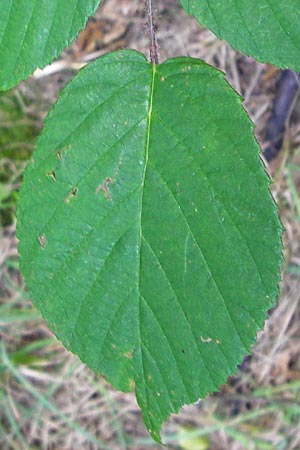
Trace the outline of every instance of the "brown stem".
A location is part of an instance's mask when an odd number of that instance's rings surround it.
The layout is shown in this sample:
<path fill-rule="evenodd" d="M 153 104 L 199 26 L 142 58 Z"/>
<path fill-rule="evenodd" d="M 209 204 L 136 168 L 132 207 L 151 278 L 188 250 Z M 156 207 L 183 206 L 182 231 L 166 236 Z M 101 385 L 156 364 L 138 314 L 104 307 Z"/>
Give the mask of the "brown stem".
<path fill-rule="evenodd" d="M 153 7 L 152 0 L 146 0 L 147 25 L 148 34 L 149 38 L 149 45 L 150 59 L 151 63 L 155 64 L 159 64 L 158 52 L 158 48 L 156 38 L 154 22 L 153 15 Z"/>

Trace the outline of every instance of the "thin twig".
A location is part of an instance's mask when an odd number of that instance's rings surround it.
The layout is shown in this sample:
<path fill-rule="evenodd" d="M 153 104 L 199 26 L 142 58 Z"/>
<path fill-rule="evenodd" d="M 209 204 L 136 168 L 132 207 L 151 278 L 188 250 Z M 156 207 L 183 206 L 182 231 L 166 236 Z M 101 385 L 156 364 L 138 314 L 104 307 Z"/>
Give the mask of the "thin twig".
<path fill-rule="evenodd" d="M 153 9 L 152 0 L 146 0 L 147 23 L 147 28 L 149 39 L 149 43 L 150 59 L 151 63 L 155 64 L 159 64 L 158 52 L 158 48 L 156 38 L 154 22 L 153 15 Z"/>

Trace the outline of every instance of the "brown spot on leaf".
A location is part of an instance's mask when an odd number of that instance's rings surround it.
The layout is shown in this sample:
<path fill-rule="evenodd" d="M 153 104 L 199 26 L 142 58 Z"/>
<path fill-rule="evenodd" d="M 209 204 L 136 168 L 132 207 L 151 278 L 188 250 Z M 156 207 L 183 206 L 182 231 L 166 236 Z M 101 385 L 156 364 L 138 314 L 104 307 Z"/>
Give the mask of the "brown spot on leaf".
<path fill-rule="evenodd" d="M 99 373 L 98 376 L 106 382 L 107 382 L 107 378 L 101 373 Z"/>
<path fill-rule="evenodd" d="M 56 180 L 56 174 L 54 170 L 48 172 L 45 174 L 49 177 L 51 177 L 55 182 Z"/>
<path fill-rule="evenodd" d="M 78 192 L 78 188 L 76 187 L 72 188 L 72 189 L 67 196 L 64 201 L 66 203 L 70 203 L 70 200 L 75 197 L 76 197 Z"/>

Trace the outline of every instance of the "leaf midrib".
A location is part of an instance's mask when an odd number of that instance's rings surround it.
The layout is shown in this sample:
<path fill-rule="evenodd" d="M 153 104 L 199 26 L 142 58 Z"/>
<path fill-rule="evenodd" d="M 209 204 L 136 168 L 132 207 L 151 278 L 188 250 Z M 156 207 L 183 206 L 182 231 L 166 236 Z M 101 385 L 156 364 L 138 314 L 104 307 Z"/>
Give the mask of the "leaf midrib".
<path fill-rule="evenodd" d="M 142 233 L 142 221 L 143 207 L 144 189 L 149 153 L 150 139 L 152 119 L 153 105 L 154 89 L 155 85 L 156 65 L 151 63 L 152 74 L 150 88 L 149 105 L 148 116 L 146 128 L 147 132 L 144 153 L 144 169 L 142 177 L 141 190 L 140 212 L 140 216 L 139 239 L 139 257 L 138 268 L 137 285 L 138 317 L 137 331 L 138 335 L 138 339 L 135 351 L 139 351 L 140 355 L 140 368 L 143 375 L 143 379 L 145 379 L 145 372 L 143 359 L 143 355 L 141 333 L 141 306 L 140 285 L 141 263 L 141 251 L 143 234 Z M 148 404 L 148 397 L 147 390 L 143 384 L 144 397 Z M 152 423 L 151 418 L 148 414 L 148 420 Z M 147 430 L 151 433 L 151 430 Z"/>
<path fill-rule="evenodd" d="M 156 64 L 151 65 L 152 74 L 150 86 L 149 106 L 147 123 L 146 128 L 147 132 L 144 153 L 144 168 L 142 176 L 141 187 L 141 191 L 140 212 L 139 243 L 139 261 L 138 280 L 137 287 L 140 292 L 140 283 L 141 261 L 141 257 L 142 235 L 142 222 L 143 208 L 144 188 L 148 162 L 149 156 L 150 138 L 151 130 L 152 118 L 153 106 L 154 88 L 155 84 Z"/>

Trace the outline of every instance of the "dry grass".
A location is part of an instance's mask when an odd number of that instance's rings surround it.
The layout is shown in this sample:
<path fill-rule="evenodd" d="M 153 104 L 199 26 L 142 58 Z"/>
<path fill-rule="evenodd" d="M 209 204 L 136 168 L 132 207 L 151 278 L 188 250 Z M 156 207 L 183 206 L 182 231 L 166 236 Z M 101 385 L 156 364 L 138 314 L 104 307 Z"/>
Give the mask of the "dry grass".
<path fill-rule="evenodd" d="M 146 433 L 133 395 L 117 393 L 103 380 L 98 378 L 57 342 L 32 305 L 18 270 L 17 246 L 14 220 L 11 225 L 5 227 L 0 236 L 0 324 L 1 346 L 0 369 L 0 448 L 4 450 L 20 450 L 127 449 L 131 450 L 158 449 Z M 258 339 L 251 356 L 247 358 L 235 377 L 230 379 L 221 392 L 183 410 L 169 421 L 163 432 L 166 448 L 190 450 L 299 449 L 300 443 L 300 250 L 300 149 L 289 151 L 299 142 L 300 126 L 294 121 L 287 136 L 283 153 L 269 169 L 274 178 L 273 192 L 279 204 L 285 231 L 285 262 L 281 296 Z M 160 1 L 156 4 L 159 20 L 160 60 L 183 54 L 202 58 L 225 71 L 230 82 L 245 98 L 245 105 L 256 125 L 257 136 L 262 144 L 275 90 L 276 72 L 268 65 L 260 64 L 233 51 L 226 43 L 218 41 L 208 30 L 200 30 L 194 19 L 186 17 L 174 0 Z M 143 5 L 138 0 L 106 0 L 97 16 L 105 19 L 97 32 L 96 44 L 90 45 L 87 52 L 82 41 L 73 45 L 56 64 L 22 84 L 15 91 L 20 100 L 27 97 L 23 107 L 27 114 L 37 114 L 41 122 L 66 81 L 89 59 L 116 48 L 131 47 L 147 53 L 147 38 L 145 34 Z"/>

